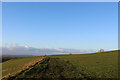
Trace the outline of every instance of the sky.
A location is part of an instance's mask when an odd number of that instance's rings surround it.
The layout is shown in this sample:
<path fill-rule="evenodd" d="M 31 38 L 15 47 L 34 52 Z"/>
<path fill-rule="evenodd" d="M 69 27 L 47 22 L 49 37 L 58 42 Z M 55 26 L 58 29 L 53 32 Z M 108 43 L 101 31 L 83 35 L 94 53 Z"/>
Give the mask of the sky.
<path fill-rule="evenodd" d="M 2 2 L 119 2 L 119 0 L 2 0 Z"/>
<path fill-rule="evenodd" d="M 113 49 L 117 49 L 118 47 L 118 3 L 116 2 L 65 2 L 37 2 L 17 2 L 5 2 L 2 5 L 2 40 L 3 45 L 9 44 L 10 45 L 15 45 L 15 44 L 23 46 L 27 45 L 32 47 L 39 48 L 63 48 L 82 49 L 107 49 L 105 50 Z"/>

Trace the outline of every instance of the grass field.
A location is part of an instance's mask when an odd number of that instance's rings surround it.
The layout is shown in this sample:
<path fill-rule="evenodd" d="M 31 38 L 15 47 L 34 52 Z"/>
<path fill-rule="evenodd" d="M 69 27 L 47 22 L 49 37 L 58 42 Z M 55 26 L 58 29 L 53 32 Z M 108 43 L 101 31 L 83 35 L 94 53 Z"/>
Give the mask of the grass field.
<path fill-rule="evenodd" d="M 35 78 L 42 80 L 46 79 L 49 80 L 49 79 L 52 80 L 57 80 L 55 79 L 61 80 L 71 78 L 83 78 L 83 76 L 78 74 L 78 72 L 74 66 L 68 62 L 64 61 L 65 60 L 60 60 L 56 58 L 47 58 L 49 57 L 45 58 L 43 62 L 36 64 L 38 65 L 33 65 L 35 66 L 31 68 L 30 66 L 29 69 L 22 71 L 22 72 L 15 75 L 10 78 L 7 79 L 9 79 L 16 80 L 20 78 L 26 78 L 24 79 L 28 78 L 32 80 L 33 79 L 37 79 Z"/>
<path fill-rule="evenodd" d="M 28 63 L 39 59 L 41 57 L 26 57 L 24 58 L 12 59 L 2 63 L 2 76 L 6 76 L 5 75 L 13 73 L 19 71 L 17 70 L 21 70 L 24 66 L 24 65 Z"/>
<path fill-rule="evenodd" d="M 17 80 L 19 78 L 50 78 L 54 79 L 57 78 L 61 79 L 68 78 L 86 78 L 84 79 L 93 78 L 117 78 L 118 76 L 118 51 L 110 51 L 106 52 L 95 53 L 87 54 L 80 54 L 62 55 L 56 55 L 46 56 L 42 62 L 40 62 L 33 66 L 28 68 L 28 69 L 22 71 L 11 77 L 13 77 Z M 3 69 L 9 69 L 5 72 L 2 73 L 5 75 L 9 73 L 12 73 L 20 69 L 20 66 L 22 66 L 27 63 L 39 58 L 40 57 L 29 57 L 27 58 L 16 59 L 10 60 L 8 61 L 3 63 Z"/>
<path fill-rule="evenodd" d="M 92 78 L 117 78 L 118 76 L 118 51 L 110 51 L 106 52 L 97 53 L 89 54 L 78 54 L 66 55 L 62 55 L 48 56 L 54 58 L 59 58 L 61 59 L 70 61 L 74 66 L 76 66 L 80 73 L 82 73 L 85 77 Z"/>

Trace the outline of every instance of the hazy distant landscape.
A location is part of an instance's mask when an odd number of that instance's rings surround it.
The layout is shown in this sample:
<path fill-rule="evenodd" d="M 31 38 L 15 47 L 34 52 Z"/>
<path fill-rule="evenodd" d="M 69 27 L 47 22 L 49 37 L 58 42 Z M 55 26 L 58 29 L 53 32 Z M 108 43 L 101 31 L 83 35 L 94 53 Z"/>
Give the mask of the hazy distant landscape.
<path fill-rule="evenodd" d="M 95 52 L 97 51 L 93 50 L 87 50 L 89 51 L 85 50 L 77 49 L 72 49 L 58 48 L 54 49 L 48 48 L 37 48 L 27 47 L 27 48 L 23 46 L 14 47 L 10 46 L 11 47 L 4 47 L 3 46 L 2 51 L 4 54 L 2 55 L 26 55 L 31 56 L 29 55 L 35 56 L 46 55 L 61 54 L 66 54 L 75 53 L 73 54 L 78 53 L 78 54 L 83 53 L 89 53 L 92 52 L 90 53 Z"/>

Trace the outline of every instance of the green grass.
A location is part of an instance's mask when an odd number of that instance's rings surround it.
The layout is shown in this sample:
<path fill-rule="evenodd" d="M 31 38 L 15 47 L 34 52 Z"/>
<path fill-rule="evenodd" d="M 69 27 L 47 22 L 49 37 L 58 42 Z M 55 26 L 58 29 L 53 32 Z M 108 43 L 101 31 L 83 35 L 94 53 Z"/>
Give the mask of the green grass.
<path fill-rule="evenodd" d="M 26 57 L 24 58 L 12 59 L 2 63 L 2 70 L 7 70 L 2 72 L 2 76 L 4 76 L 10 73 L 11 75 L 11 73 L 15 73 L 20 70 L 21 70 L 24 65 L 35 60 L 39 59 L 41 57 Z"/>
<path fill-rule="evenodd" d="M 43 80 L 45 79 L 47 80 L 51 79 L 49 80 L 57 80 L 55 79 L 61 80 L 71 78 L 85 78 L 80 74 L 79 74 L 75 67 L 67 61 L 61 60 L 57 58 L 50 58 L 48 57 L 46 58 L 41 62 L 31 67 L 28 68 L 30 69 L 24 70 L 22 72 L 8 78 L 8 80 L 16 80 L 20 78 L 27 78 L 31 79 L 31 80 L 35 78 Z"/>
<path fill-rule="evenodd" d="M 41 62 L 40 62 L 33 66 L 28 68 L 29 69 L 24 70 L 19 73 L 15 74 L 13 77 L 17 80 L 19 78 L 50 78 L 54 79 L 59 78 L 59 79 L 76 78 L 87 78 L 85 79 L 92 78 L 117 78 L 118 76 L 118 51 L 110 51 L 106 52 L 97 53 L 85 54 L 81 54 L 63 55 L 56 55 L 46 56 L 46 58 Z M 37 59 L 37 57 L 30 57 L 26 58 L 20 59 L 9 60 L 8 62 L 2 63 L 4 64 L 3 67 L 4 69 L 9 68 L 9 72 L 13 73 L 15 68 L 15 71 L 20 70 L 18 69 L 18 65 L 20 66 L 25 64 L 26 63 L 27 63 L 34 59 Z M 10 80 L 12 77 L 9 77 Z"/>
<path fill-rule="evenodd" d="M 50 56 L 48 57 L 55 58 L 59 58 L 63 60 L 67 60 L 71 62 L 69 63 L 71 63 L 77 68 L 79 72 L 83 74 L 85 77 L 90 78 L 117 78 L 118 76 L 118 51 L 109 51 L 107 52 L 96 53 L 90 54 L 80 54 L 64 55 L 56 55 Z"/>

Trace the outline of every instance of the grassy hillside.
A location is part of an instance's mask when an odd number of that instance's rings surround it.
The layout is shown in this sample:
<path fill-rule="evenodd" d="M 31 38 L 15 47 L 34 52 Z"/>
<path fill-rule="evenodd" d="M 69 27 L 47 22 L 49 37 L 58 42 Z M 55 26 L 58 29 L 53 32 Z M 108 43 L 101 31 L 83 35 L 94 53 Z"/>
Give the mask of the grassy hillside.
<path fill-rule="evenodd" d="M 56 55 L 46 56 L 40 63 L 40 61 L 36 64 L 33 66 L 31 66 L 14 75 L 7 78 L 11 80 L 11 77 L 13 80 L 15 79 L 17 80 L 19 78 L 31 78 L 31 79 L 35 78 L 39 78 L 44 79 L 44 78 L 55 79 L 59 78 L 59 79 L 82 78 L 86 79 L 91 78 L 117 78 L 118 72 L 118 51 L 110 51 L 106 52 L 97 53 L 87 54 L 81 54 L 63 55 Z M 39 59 L 36 57 L 32 57 L 28 58 L 24 58 L 21 62 L 21 59 L 20 61 L 16 59 L 15 61 L 13 60 L 15 62 L 19 63 L 23 65 L 23 64 L 27 59 L 31 59 L 27 61 L 29 61 L 33 58 L 34 59 Z M 15 68 L 16 68 L 13 62 L 9 62 L 9 67 L 10 65 L 13 66 Z M 8 64 L 6 63 L 6 68 L 11 69 L 7 66 Z M 11 68 L 13 70 L 12 66 Z M 16 65 L 18 68 L 17 64 Z M 11 65 L 12 64 L 14 65 Z M 17 72 L 17 69 L 16 70 Z"/>
<path fill-rule="evenodd" d="M 52 58 L 59 58 L 63 60 L 67 60 L 71 62 L 79 71 L 81 73 L 86 77 L 91 78 L 117 78 L 118 72 L 117 73 L 118 69 L 118 51 L 109 51 L 107 52 L 96 53 L 90 54 L 79 54 L 65 55 L 61 55 L 49 56 Z"/>
<path fill-rule="evenodd" d="M 12 59 L 2 63 L 2 76 L 4 76 L 8 74 L 16 73 L 17 72 L 23 68 L 29 63 L 39 59 L 41 57 L 24 57 L 26 58 L 22 58 Z"/>
<path fill-rule="evenodd" d="M 45 79 L 47 80 L 51 79 L 49 80 L 57 80 L 55 79 L 61 80 L 71 78 L 85 78 L 80 74 L 79 74 L 75 67 L 70 63 L 67 61 L 61 60 L 57 58 L 50 58 L 48 57 L 44 59 L 44 61 L 37 64 L 32 67 L 30 67 L 26 70 L 24 70 L 17 74 L 8 78 L 9 80 L 13 79 L 11 80 L 16 80 L 20 78 L 24 78 L 35 79 L 35 78 L 43 80 Z"/>

